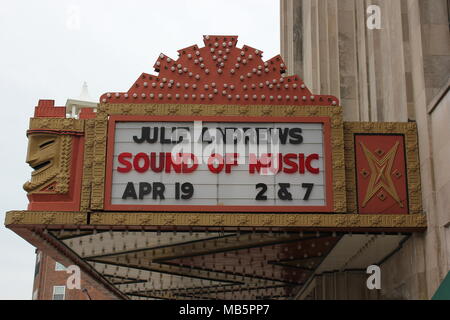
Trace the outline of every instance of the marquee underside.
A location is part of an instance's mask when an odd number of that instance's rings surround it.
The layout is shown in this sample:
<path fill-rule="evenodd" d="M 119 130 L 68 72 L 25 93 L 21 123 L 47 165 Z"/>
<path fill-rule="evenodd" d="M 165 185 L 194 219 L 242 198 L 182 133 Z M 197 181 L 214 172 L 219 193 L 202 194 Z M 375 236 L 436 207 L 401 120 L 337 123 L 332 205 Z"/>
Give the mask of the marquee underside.
<path fill-rule="evenodd" d="M 50 246 L 69 263 L 79 265 L 85 272 L 104 285 L 108 290 L 117 292 L 121 298 L 140 299 L 292 299 L 314 275 L 326 272 L 350 270 L 365 270 L 370 264 L 378 264 L 395 251 L 408 237 L 409 233 L 390 232 L 380 233 L 367 232 L 319 231 L 305 228 L 278 229 L 234 228 L 150 226 L 140 227 L 71 225 L 16 224 L 8 226 L 39 249 Z"/>

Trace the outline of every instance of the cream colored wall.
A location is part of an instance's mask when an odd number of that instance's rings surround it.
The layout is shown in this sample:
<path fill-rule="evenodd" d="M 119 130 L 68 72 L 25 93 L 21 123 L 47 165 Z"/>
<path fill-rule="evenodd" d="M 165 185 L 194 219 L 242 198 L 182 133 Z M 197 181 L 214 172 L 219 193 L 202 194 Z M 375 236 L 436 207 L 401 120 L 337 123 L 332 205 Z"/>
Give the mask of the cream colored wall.
<path fill-rule="evenodd" d="M 430 299 L 450 268 L 450 98 L 447 90 L 450 71 L 450 41 L 447 0 L 281 0 L 281 51 L 290 72 L 301 76 L 314 93 L 337 95 L 344 107 L 344 118 L 349 121 L 401 121 L 415 120 L 418 126 L 423 202 L 428 221 L 427 233 L 413 235 L 402 248 L 382 265 L 383 277 L 383 298 Z M 369 30 L 366 26 L 366 9 L 371 3 L 381 6 L 382 30 Z"/>
<path fill-rule="evenodd" d="M 367 279 L 367 273 L 360 271 L 346 271 L 344 272 L 324 273 L 313 278 L 312 281 L 305 285 L 307 286 L 297 298 L 303 300 L 375 300 L 379 299 L 379 292 L 367 289 L 367 287 L 359 285 L 362 283 L 365 284 Z"/>

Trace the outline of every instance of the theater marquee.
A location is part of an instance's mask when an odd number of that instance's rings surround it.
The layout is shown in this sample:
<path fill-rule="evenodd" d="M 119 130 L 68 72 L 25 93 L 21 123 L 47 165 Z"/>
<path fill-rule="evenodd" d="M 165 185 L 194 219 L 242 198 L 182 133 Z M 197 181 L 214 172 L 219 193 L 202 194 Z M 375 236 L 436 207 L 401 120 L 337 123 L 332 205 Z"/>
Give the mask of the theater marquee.
<path fill-rule="evenodd" d="M 334 96 L 313 94 L 299 76 L 285 76 L 286 68 L 280 55 L 264 61 L 260 50 L 245 46 L 238 49 L 235 36 L 205 36 L 203 48 L 196 45 L 179 50 L 177 60 L 161 54 L 154 65 L 157 75 L 142 73 L 126 92 L 110 92 L 102 95 L 96 109 L 83 108 L 77 117 L 67 117 L 65 107 L 56 107 L 53 100 L 40 100 L 27 132 L 29 142 L 27 162 L 34 171 L 24 185 L 29 201 L 27 210 L 7 212 L 5 225 L 41 250 L 53 254 L 64 265 L 78 264 L 90 277 L 120 298 L 181 299 L 250 299 L 293 298 L 315 275 L 339 269 L 362 270 L 370 264 L 378 264 L 398 248 L 411 232 L 425 231 L 427 224 L 422 208 L 416 123 L 344 122 L 344 108 Z"/>
<path fill-rule="evenodd" d="M 29 199 L 28 210 L 8 212 L 7 224 L 80 226 L 112 228 L 187 229 L 192 227 L 225 229 L 250 228 L 265 230 L 273 228 L 361 231 L 401 231 L 422 230 L 427 226 L 421 203 L 420 173 L 416 127 L 414 123 L 388 123 L 344 122 L 343 107 L 335 96 L 313 94 L 299 76 L 285 76 L 286 67 L 280 55 L 264 61 L 261 51 L 247 46 L 236 48 L 237 37 L 232 36 L 204 37 L 205 47 L 193 46 L 179 50 L 179 57 L 175 60 L 161 53 L 154 66 L 157 75 L 142 73 L 126 92 L 111 92 L 103 94 L 96 110 L 83 109 L 78 118 L 67 118 L 65 107 L 55 107 L 52 100 L 40 100 L 27 133 L 29 144 L 27 161 L 34 171 L 24 186 Z"/>
<path fill-rule="evenodd" d="M 330 125 L 329 117 L 293 117 L 289 118 L 261 117 L 246 118 L 238 117 L 184 117 L 177 121 L 169 117 L 137 117 L 112 116 L 109 121 L 108 161 L 106 179 L 106 208 L 113 210 L 201 211 L 304 212 L 333 212 Z"/>

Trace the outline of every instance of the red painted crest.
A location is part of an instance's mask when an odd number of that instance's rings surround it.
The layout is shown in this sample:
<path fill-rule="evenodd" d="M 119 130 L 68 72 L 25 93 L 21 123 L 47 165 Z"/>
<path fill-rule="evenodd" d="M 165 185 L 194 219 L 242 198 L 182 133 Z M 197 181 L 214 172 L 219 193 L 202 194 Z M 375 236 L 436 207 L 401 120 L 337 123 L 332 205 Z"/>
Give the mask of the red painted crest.
<path fill-rule="evenodd" d="M 179 58 L 175 60 L 163 54 L 160 55 L 154 66 L 157 76 L 143 73 L 127 92 L 106 93 L 101 96 L 100 101 L 104 103 L 135 103 L 211 104 L 264 105 L 315 105 L 326 106 L 339 105 L 337 97 L 326 95 L 313 95 L 306 87 L 303 81 L 297 75 L 282 77 L 287 69 L 280 54 L 267 61 L 262 60 L 262 51 L 245 45 L 241 49 L 236 47 L 237 36 L 204 36 L 204 42 L 205 46 L 201 48 L 195 45 L 179 50 Z"/>
<path fill-rule="evenodd" d="M 408 214 L 408 197 L 406 175 L 406 169 L 404 149 L 404 137 L 401 135 L 355 135 L 356 171 L 358 195 L 358 207 L 359 213 L 366 214 Z"/>

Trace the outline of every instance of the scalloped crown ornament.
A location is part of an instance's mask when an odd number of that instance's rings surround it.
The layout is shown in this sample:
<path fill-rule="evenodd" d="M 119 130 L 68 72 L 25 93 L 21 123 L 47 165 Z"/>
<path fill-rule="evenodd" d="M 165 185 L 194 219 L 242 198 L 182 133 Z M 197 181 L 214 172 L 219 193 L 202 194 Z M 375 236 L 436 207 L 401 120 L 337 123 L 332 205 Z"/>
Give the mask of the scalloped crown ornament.
<path fill-rule="evenodd" d="M 286 67 L 280 54 L 266 61 L 262 59 L 262 51 L 245 45 L 241 48 L 236 47 L 238 36 L 230 36 L 208 35 L 203 38 L 205 46 L 200 48 L 196 44 L 178 51 L 179 57 L 175 60 L 163 54 L 159 56 L 154 66 L 157 75 L 143 73 L 127 92 L 112 92 L 103 94 L 99 100 L 103 103 L 111 103 L 118 104 L 122 103 L 145 104 L 151 103 L 180 104 L 195 104 L 282 105 L 304 105 L 335 106 L 340 103 L 336 97 L 328 95 L 313 95 L 298 75 L 290 76 L 282 76 L 286 71 Z"/>

